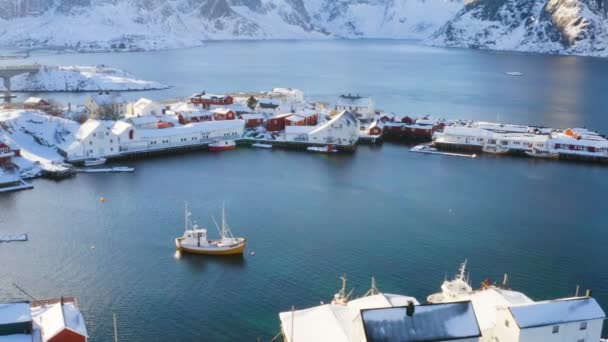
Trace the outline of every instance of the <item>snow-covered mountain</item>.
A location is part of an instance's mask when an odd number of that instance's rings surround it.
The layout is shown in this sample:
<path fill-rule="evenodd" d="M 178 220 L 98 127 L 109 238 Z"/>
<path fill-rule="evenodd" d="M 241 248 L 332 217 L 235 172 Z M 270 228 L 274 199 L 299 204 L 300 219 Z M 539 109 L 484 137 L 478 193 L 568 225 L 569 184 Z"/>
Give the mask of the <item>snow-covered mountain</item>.
<path fill-rule="evenodd" d="M 462 8 L 464 0 L 0 0 L 0 45 L 33 47 L 46 46 L 68 47 L 86 51 L 112 49 L 159 49 L 200 45 L 202 41 L 212 39 L 261 39 L 292 38 L 301 39 L 334 37 L 355 38 L 426 38 Z"/>
<path fill-rule="evenodd" d="M 608 0 L 468 0 L 463 8 L 428 40 L 429 44 L 504 50 L 510 50 L 600 56 L 608 56 Z"/>

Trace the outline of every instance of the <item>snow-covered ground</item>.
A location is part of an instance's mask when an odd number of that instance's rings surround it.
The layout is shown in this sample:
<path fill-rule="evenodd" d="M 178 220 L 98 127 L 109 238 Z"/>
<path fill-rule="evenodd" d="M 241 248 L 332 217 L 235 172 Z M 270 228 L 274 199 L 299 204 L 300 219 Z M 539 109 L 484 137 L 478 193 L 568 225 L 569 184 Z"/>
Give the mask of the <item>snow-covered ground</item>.
<path fill-rule="evenodd" d="M 23 178 L 29 178 L 37 176 L 43 170 L 58 170 L 62 169 L 61 163 L 65 160 L 58 152 L 58 147 L 72 143 L 74 139 L 74 134 L 79 126 L 77 122 L 47 115 L 34 111 L 12 110 L 2 110 L 0 114 L 0 141 L 8 141 L 14 146 L 18 146 L 21 150 L 21 157 L 14 157 L 13 162 L 19 167 L 19 172 Z"/>
<path fill-rule="evenodd" d="M 24 74 L 14 77 L 11 81 L 11 86 L 13 91 L 37 92 L 42 91 L 118 91 L 141 90 L 165 89 L 169 87 L 158 82 L 142 80 L 123 70 L 106 66 L 42 66 L 38 73 Z M 3 85 L 0 85 L 0 90 L 4 89 Z"/>

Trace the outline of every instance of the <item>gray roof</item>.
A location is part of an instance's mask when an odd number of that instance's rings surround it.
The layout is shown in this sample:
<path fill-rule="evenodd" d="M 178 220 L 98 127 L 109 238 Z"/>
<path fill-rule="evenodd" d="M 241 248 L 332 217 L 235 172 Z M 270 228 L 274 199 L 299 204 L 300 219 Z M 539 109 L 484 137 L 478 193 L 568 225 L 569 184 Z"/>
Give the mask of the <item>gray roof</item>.
<path fill-rule="evenodd" d="M 576 299 L 557 300 L 517 306 L 512 306 L 509 308 L 518 326 L 523 329 L 527 328 L 554 325 L 572 322 L 585 321 L 597 319 L 604 319 L 606 315 L 594 298 L 574 298 Z"/>
<path fill-rule="evenodd" d="M 461 302 L 440 304 L 420 305 L 415 306 L 415 313 L 411 316 L 407 316 L 405 307 L 364 310 L 361 313 L 367 342 L 388 342 L 397 341 L 401 342 L 440 341 L 480 337 L 481 333 L 471 302 Z"/>

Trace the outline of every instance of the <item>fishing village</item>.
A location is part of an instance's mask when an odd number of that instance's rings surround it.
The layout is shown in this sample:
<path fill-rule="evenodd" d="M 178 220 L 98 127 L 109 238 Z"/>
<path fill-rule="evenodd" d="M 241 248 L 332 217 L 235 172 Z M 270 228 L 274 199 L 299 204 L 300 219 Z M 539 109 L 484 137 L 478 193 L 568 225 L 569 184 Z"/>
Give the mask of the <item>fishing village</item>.
<path fill-rule="evenodd" d="M 608 162 L 608 140 L 600 134 L 584 128 L 552 128 L 501 123 L 444 119 L 426 115 L 403 115 L 376 110 L 373 98 L 345 93 L 333 103 L 306 100 L 301 89 L 275 88 L 269 91 L 219 94 L 200 92 L 180 100 L 156 101 L 144 98 L 132 103 L 125 101 L 118 92 L 100 92 L 92 94 L 83 105 L 76 108 L 58 107 L 45 98 L 31 97 L 22 102 L 6 103 L 0 111 L 0 191 L 5 192 L 34 188 L 29 179 L 43 177 L 59 180 L 81 173 L 135 173 L 135 168 L 121 165 L 135 159 L 197 151 L 224 153 L 238 148 L 283 149 L 328 155 L 354 153 L 358 144 L 380 144 L 384 141 L 400 142 L 412 152 L 466 158 L 509 155 L 528 158 L 603 163 Z M 589 290 L 573 289 L 571 296 L 537 300 L 511 288 L 507 274 L 501 282 L 483 281 L 479 288 L 472 288 L 465 260 L 454 279 L 446 279 L 440 287 L 441 291 L 420 301 L 406 294 L 382 293 L 373 277 L 370 289 L 358 298 L 349 290 L 346 276 L 341 277 L 342 285 L 338 292 L 325 303 L 307 308 L 288 308 L 277 314 L 280 321 L 279 333 L 271 341 L 305 342 L 340 341 L 488 341 L 600 341 L 606 315 Z M 74 297 L 40 300 L 20 289 L 29 299 L 25 301 L 0 304 L 0 341 L 88 341 L 85 321 Z M 213 218 L 219 239 L 210 238 L 216 235 L 193 221 L 187 205 L 184 216 L 184 233 L 173 241 L 177 252 L 202 257 L 226 258 L 247 255 L 254 258 L 256 251 L 247 252 L 247 238 L 234 235 L 227 222 L 224 207 L 219 222 Z M 19 241 L 27 243 L 27 234 L 2 236 L 0 242 Z M 310 303 L 318 303 L 319 298 L 310 298 Z"/>
<path fill-rule="evenodd" d="M 588 162 L 605 164 L 608 160 L 608 141 L 604 135 L 585 128 L 558 128 L 440 118 L 429 115 L 403 115 L 377 110 L 373 98 L 345 93 L 333 103 L 306 100 L 303 91 L 290 88 L 275 88 L 270 91 L 226 94 L 197 93 L 181 100 L 156 101 L 144 98 L 130 104 L 117 92 L 101 92 L 93 94 L 81 106 L 59 106 L 46 98 L 32 97 L 22 102 L 5 103 L 0 112 L 0 167 L 0 192 L 34 188 L 27 180 L 39 176 L 60 179 L 72 176 L 79 172 L 95 173 L 108 172 L 135 172 L 134 168 L 116 165 L 133 159 L 195 151 L 217 152 L 239 148 L 287 149 L 326 154 L 355 152 L 358 143 L 379 144 L 385 141 L 403 142 L 412 152 L 473 158 L 481 156 L 511 155 L 530 158 Z M 103 167 L 106 162 L 114 166 Z"/>

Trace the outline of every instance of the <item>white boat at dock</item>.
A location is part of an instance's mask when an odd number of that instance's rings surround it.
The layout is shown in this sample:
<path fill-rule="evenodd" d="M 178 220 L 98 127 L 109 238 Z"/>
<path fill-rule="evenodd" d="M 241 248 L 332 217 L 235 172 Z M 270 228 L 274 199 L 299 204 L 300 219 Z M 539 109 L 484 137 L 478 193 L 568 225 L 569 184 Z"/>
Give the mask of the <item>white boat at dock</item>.
<path fill-rule="evenodd" d="M 311 146 L 307 147 L 307 150 L 312 152 L 327 153 L 337 153 L 338 151 L 338 149 L 333 145 L 328 145 L 324 146 Z"/>
<path fill-rule="evenodd" d="M 274 146 L 270 144 L 258 143 L 254 143 L 250 145 L 253 147 L 260 148 L 264 148 L 269 149 L 273 147 Z"/>
<path fill-rule="evenodd" d="M 224 208 L 222 208 L 222 219 L 221 226 L 216 224 L 220 237 L 218 240 L 208 240 L 207 229 L 200 227 L 192 222 L 190 219 L 191 214 L 186 205 L 185 214 L 185 230 L 183 236 L 175 239 L 175 243 L 176 247 L 179 251 L 193 254 L 212 255 L 222 256 L 231 255 L 243 255 L 246 245 L 246 239 L 241 237 L 234 237 L 226 221 Z"/>
<path fill-rule="evenodd" d="M 86 166 L 96 166 L 105 164 L 107 160 L 104 158 L 91 158 L 89 159 L 85 159 L 83 163 L 85 167 Z"/>
<path fill-rule="evenodd" d="M 487 144 L 482 147 L 482 151 L 485 153 L 493 154 L 498 155 L 503 155 L 508 154 L 510 150 L 507 148 L 498 145 L 492 144 Z"/>
<path fill-rule="evenodd" d="M 546 150 L 533 149 L 529 151 L 525 151 L 526 155 L 534 158 L 555 159 L 559 159 L 559 153 L 553 152 Z"/>
<path fill-rule="evenodd" d="M 236 144 L 234 140 L 218 140 L 209 144 L 209 151 L 217 151 L 232 150 L 236 148 Z"/>
<path fill-rule="evenodd" d="M 410 152 L 412 152 L 430 154 L 434 154 L 450 156 L 464 157 L 471 158 L 475 158 L 478 156 L 475 154 L 467 154 L 455 153 L 439 151 L 439 150 L 427 144 L 421 144 L 423 145 L 418 145 L 410 149 Z"/>
<path fill-rule="evenodd" d="M 505 72 L 506 75 L 513 76 L 523 76 L 525 75 L 521 72 L 513 71 L 509 72 Z"/>

